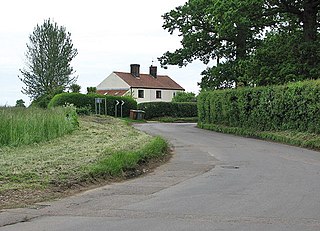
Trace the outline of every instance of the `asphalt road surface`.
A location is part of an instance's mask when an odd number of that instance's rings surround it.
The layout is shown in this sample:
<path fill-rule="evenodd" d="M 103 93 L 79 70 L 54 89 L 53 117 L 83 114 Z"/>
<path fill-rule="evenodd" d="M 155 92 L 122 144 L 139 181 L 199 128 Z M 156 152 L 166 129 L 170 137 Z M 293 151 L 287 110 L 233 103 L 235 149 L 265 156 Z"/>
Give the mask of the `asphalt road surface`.
<path fill-rule="evenodd" d="M 124 182 L 117 183 L 93 190 L 60 200 L 37 204 L 28 208 L 0 211 L 0 231 L 22 230 L 27 231 L 63 231 L 67 230 L 71 231 L 112 230 L 116 231 L 133 230 L 139 231 L 146 230 L 158 231 L 199 230 L 276 231 L 320 231 L 320 153 L 285 145 L 221 134 L 196 128 L 194 124 L 163 124 L 151 123 L 147 124 L 136 125 L 137 128 L 152 134 L 164 136 L 174 147 L 176 152 L 170 162 L 158 168 L 153 172 L 145 176 Z"/>

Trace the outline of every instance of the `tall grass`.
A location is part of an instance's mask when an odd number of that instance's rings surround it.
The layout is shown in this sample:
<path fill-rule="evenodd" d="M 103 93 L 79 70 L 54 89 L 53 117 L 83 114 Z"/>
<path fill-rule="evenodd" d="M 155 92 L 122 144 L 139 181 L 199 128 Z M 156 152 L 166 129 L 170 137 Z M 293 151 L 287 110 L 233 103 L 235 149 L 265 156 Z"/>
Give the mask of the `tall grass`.
<path fill-rule="evenodd" d="M 75 111 L 72 107 L 58 108 L 47 110 L 36 108 L 4 108 L 0 108 L 0 147 L 5 146 L 18 146 L 26 144 L 37 143 L 50 140 L 71 132 L 76 128 L 77 123 L 77 119 Z"/>

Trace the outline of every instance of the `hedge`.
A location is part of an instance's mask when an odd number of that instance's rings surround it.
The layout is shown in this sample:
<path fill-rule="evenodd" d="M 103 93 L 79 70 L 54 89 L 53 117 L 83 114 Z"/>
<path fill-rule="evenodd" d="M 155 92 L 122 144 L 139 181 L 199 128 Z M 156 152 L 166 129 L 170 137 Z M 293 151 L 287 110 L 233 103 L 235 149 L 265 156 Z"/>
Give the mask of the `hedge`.
<path fill-rule="evenodd" d="M 155 118 L 160 117 L 177 117 L 175 118 L 182 117 L 197 117 L 197 104 L 195 103 L 183 103 L 163 102 L 150 102 L 146 103 L 142 103 L 138 104 L 138 109 L 142 110 L 146 112 L 145 117 L 147 119 Z"/>
<path fill-rule="evenodd" d="M 128 117 L 130 113 L 130 109 L 137 109 L 137 102 L 130 97 L 108 96 L 96 94 L 92 94 L 70 93 L 63 93 L 57 95 L 53 97 L 48 106 L 49 108 L 52 107 L 59 106 L 67 104 L 72 104 L 80 111 L 84 111 L 88 110 L 93 113 L 95 113 L 95 98 L 101 98 L 106 99 L 107 105 L 107 114 L 114 116 L 115 114 L 115 108 L 116 100 L 121 101 L 121 100 L 125 102 L 122 109 L 124 117 Z M 101 114 L 105 114 L 105 104 L 104 101 L 101 105 Z M 117 108 L 117 115 L 120 116 L 121 111 L 120 104 Z"/>
<path fill-rule="evenodd" d="M 275 86 L 248 88 L 221 90 L 202 92 L 198 98 L 198 106 L 199 124 L 211 124 L 252 129 L 262 131 L 279 130 L 277 131 L 291 130 L 320 134 L 320 80 L 313 81 L 299 82 L 281 86 Z"/>

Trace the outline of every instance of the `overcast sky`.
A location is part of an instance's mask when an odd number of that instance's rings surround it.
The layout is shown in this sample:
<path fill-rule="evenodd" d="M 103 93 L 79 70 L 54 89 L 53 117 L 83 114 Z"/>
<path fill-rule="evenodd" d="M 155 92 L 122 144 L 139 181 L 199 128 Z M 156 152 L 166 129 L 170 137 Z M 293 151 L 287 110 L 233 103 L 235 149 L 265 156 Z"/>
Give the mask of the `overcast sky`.
<path fill-rule="evenodd" d="M 1 53 L 0 60 L 0 106 L 7 105 L 14 106 L 17 99 L 22 99 L 29 103 L 29 97 L 21 93 L 23 83 L 18 79 L 19 69 L 25 67 L 25 59 L 26 45 L 29 41 L 29 36 L 37 24 L 41 25 L 45 19 L 51 18 L 60 26 L 64 26 L 70 32 L 74 47 L 78 49 L 78 54 L 72 63 L 78 77 L 77 83 L 82 87 L 81 91 L 85 93 L 88 86 L 96 86 L 113 71 L 123 71 L 130 72 L 130 63 L 138 63 L 142 73 L 148 73 L 148 69 L 154 59 L 154 65 L 158 66 L 158 73 L 170 76 L 188 91 L 197 93 L 199 89 L 197 85 L 201 78 L 199 73 L 206 68 L 203 64 L 197 62 L 182 68 L 171 66 L 166 70 L 160 68 L 157 58 L 167 51 L 172 51 L 180 47 L 180 39 L 177 34 L 171 35 L 162 28 L 163 20 L 160 16 L 187 1 L 183 0 L 118 0 L 114 1 L 108 0 L 92 0 L 88 1 L 70 0 L 11 0 L 2 2 L 0 18 L 0 49 Z"/>

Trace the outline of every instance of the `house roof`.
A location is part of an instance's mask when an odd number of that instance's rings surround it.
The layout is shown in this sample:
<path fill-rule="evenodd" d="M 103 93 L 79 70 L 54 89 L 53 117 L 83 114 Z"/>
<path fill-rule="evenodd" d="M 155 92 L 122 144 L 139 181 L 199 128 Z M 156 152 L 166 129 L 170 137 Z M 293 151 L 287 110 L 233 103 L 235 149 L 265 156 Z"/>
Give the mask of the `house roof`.
<path fill-rule="evenodd" d="M 139 77 L 134 77 L 131 73 L 121 72 L 113 72 L 118 76 L 130 86 L 134 88 L 145 88 L 158 89 L 179 90 L 185 90 L 182 87 L 168 76 L 164 75 L 157 75 L 157 79 L 152 76 L 148 74 L 142 74 L 141 73 Z"/>
<path fill-rule="evenodd" d="M 127 92 L 129 90 L 97 90 L 97 93 L 103 95 L 119 96 L 124 96 Z"/>

